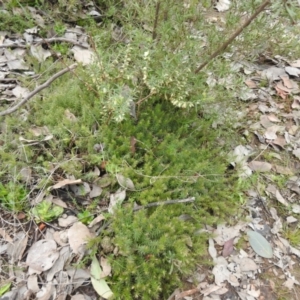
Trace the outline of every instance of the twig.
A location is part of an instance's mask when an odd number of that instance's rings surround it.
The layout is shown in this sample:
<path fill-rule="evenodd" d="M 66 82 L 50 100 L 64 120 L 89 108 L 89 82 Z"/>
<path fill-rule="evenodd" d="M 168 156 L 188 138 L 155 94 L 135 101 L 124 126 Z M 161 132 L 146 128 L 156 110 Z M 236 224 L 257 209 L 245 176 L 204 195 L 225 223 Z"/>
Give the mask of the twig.
<path fill-rule="evenodd" d="M 156 39 L 157 35 L 157 31 L 156 31 L 157 29 L 158 19 L 160 7 L 160 2 L 159 0 L 156 4 L 155 18 L 154 23 L 152 35 L 152 40 L 154 41 Z"/>
<path fill-rule="evenodd" d="M 261 4 L 253 14 L 253 15 L 248 18 L 243 25 L 234 32 L 227 41 L 224 42 L 219 49 L 218 49 L 202 64 L 195 70 L 195 74 L 199 73 L 207 64 L 224 51 L 232 42 L 236 37 L 240 35 L 243 30 L 257 17 L 259 13 L 261 13 L 266 6 L 270 4 L 271 0 L 267 0 Z"/>
<path fill-rule="evenodd" d="M 171 200 L 156 202 L 151 203 L 143 206 L 138 206 L 134 208 L 133 207 L 133 211 L 137 211 L 142 209 L 146 209 L 146 208 L 158 206 L 163 205 L 173 204 L 184 203 L 194 202 L 195 201 L 195 197 L 191 197 L 189 198 L 183 199 Z"/>
<path fill-rule="evenodd" d="M 60 71 L 51 77 L 44 83 L 31 92 L 19 102 L 14 106 L 8 109 L 1 112 L 0 111 L 0 116 L 2 116 L 10 114 L 17 110 L 17 109 L 23 105 L 36 94 L 40 92 L 42 90 L 50 86 L 51 83 L 58 78 L 64 74 L 76 68 L 77 64 L 72 64 L 72 65 Z"/>

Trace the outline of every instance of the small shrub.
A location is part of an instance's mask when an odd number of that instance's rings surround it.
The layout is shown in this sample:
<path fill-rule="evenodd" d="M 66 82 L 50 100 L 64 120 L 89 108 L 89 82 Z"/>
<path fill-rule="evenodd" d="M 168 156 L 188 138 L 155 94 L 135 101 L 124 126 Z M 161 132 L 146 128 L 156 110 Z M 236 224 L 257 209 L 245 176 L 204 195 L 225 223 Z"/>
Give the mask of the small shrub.
<path fill-rule="evenodd" d="M 24 186 L 17 183 L 11 181 L 4 185 L 0 182 L 0 202 L 3 207 L 11 211 L 16 212 L 22 211 L 26 209 L 28 207 L 27 198 L 28 193 Z"/>

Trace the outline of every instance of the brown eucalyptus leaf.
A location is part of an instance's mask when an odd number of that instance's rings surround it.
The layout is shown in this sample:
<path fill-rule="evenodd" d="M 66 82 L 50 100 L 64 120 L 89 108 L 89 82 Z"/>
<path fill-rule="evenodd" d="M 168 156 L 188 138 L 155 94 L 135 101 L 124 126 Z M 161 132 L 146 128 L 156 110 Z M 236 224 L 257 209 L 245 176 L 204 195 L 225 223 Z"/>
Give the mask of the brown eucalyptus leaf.
<path fill-rule="evenodd" d="M 272 169 L 272 165 L 269 163 L 261 161 L 251 161 L 248 165 L 252 171 L 263 172 L 268 172 Z"/>
<path fill-rule="evenodd" d="M 234 249 L 234 243 L 233 245 L 235 237 L 234 237 L 230 239 L 224 243 L 223 251 L 222 252 L 222 256 L 225 257 L 229 256 L 233 251 Z"/>

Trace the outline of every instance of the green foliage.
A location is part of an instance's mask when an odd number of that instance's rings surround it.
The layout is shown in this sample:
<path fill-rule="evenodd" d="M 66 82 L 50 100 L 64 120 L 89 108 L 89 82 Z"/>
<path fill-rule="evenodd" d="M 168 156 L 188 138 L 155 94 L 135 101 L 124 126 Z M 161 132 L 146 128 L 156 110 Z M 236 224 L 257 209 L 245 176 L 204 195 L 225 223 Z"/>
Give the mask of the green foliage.
<path fill-rule="evenodd" d="M 179 285 L 181 276 L 188 274 L 194 265 L 197 254 L 201 253 L 205 244 L 203 237 L 193 235 L 194 226 L 189 222 L 182 221 L 168 209 L 164 208 L 158 208 L 152 214 L 146 211 L 142 211 L 135 213 L 130 209 L 119 209 L 114 218 L 113 228 L 115 233 L 114 244 L 118 247 L 119 253 L 115 256 L 113 255 L 109 258 L 112 265 L 113 276 L 110 280 L 110 285 L 117 299 L 165 299 L 173 288 Z"/>
<path fill-rule="evenodd" d="M 196 258 L 202 253 L 206 237 L 202 235 L 194 235 L 204 224 L 215 224 L 232 214 L 239 200 L 237 181 L 231 176 L 225 176 L 226 164 L 226 159 L 220 155 L 220 150 L 216 143 L 216 132 L 211 131 L 212 116 L 200 119 L 194 111 L 183 111 L 175 107 L 169 102 L 157 100 L 145 106 L 138 121 L 128 120 L 107 126 L 103 126 L 99 138 L 106 145 L 105 155 L 109 159 L 108 164 L 118 165 L 123 175 L 129 178 L 134 182 L 136 191 L 127 191 L 129 204 L 135 202 L 141 205 L 169 199 L 183 199 L 194 195 L 196 201 L 191 204 L 176 204 L 136 212 L 132 212 L 132 206 L 120 208 L 113 218 L 112 229 L 109 233 L 113 237 L 113 242 L 119 249 L 118 255 L 111 255 L 113 275 L 110 286 L 119 299 L 164 299 L 179 282 L 181 277 L 192 270 Z M 134 154 L 130 150 L 130 142 L 132 135 L 137 140 Z M 187 222 L 179 220 L 182 214 L 188 215 L 193 221 Z M 97 238 L 100 245 L 103 237 Z"/>
<path fill-rule="evenodd" d="M 24 186 L 14 182 L 11 181 L 4 185 L 0 182 L 0 204 L 5 208 L 11 211 L 16 212 L 22 211 L 25 210 L 28 205 L 27 202 L 27 197 L 28 193 Z"/>
<path fill-rule="evenodd" d="M 11 282 L 3 284 L 0 285 L 0 296 L 4 295 L 8 290 L 9 292 L 9 290 L 11 286 Z"/>
<path fill-rule="evenodd" d="M 60 216 L 63 212 L 63 208 L 59 206 L 55 205 L 48 201 L 44 200 L 36 205 L 31 211 L 34 216 L 38 222 L 48 222 L 52 221 Z"/>
<path fill-rule="evenodd" d="M 0 21 L 1 27 L 11 31 L 11 32 L 16 33 L 23 33 L 24 30 L 30 28 L 34 26 L 34 22 L 25 14 L 21 16 L 21 15 L 14 14 L 9 12 L 0 12 Z"/>
<path fill-rule="evenodd" d="M 283 236 L 289 241 L 291 245 L 295 247 L 299 247 L 300 243 L 300 230 L 297 226 L 297 228 L 292 228 L 288 227 L 286 228 L 285 228 L 283 232 Z"/>
<path fill-rule="evenodd" d="M 88 225 L 93 219 L 93 216 L 89 210 L 83 210 L 83 211 L 77 214 L 78 219 L 84 224 Z"/>

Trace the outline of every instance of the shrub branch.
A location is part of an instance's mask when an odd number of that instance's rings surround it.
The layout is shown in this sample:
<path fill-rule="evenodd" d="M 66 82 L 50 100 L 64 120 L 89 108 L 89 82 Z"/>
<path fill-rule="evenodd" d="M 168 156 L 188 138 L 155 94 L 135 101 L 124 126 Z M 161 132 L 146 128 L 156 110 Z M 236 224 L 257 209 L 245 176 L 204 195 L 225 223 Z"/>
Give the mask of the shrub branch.
<path fill-rule="evenodd" d="M 229 38 L 229 39 L 222 44 L 210 57 L 195 70 L 195 74 L 199 73 L 206 65 L 224 51 L 233 41 L 236 37 L 240 35 L 245 28 L 250 25 L 253 20 L 263 11 L 266 6 L 270 4 L 270 0 L 266 0 L 261 4 L 253 14 L 253 15 L 248 18 L 243 25 L 236 30 Z"/>
<path fill-rule="evenodd" d="M 17 109 L 23 105 L 36 94 L 40 92 L 42 90 L 50 86 L 51 83 L 58 78 L 68 72 L 76 68 L 77 64 L 72 64 L 72 65 L 62 70 L 55 74 L 51 77 L 44 83 L 31 92 L 19 102 L 14 106 L 8 109 L 1 112 L 0 111 L 0 116 L 2 116 L 10 114 L 17 110 Z"/>

